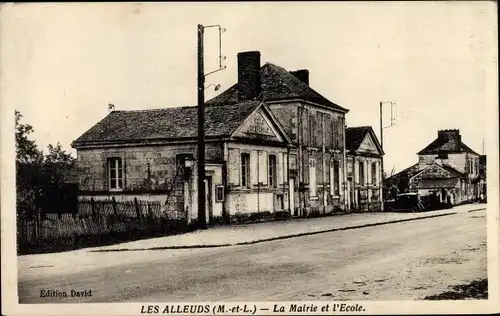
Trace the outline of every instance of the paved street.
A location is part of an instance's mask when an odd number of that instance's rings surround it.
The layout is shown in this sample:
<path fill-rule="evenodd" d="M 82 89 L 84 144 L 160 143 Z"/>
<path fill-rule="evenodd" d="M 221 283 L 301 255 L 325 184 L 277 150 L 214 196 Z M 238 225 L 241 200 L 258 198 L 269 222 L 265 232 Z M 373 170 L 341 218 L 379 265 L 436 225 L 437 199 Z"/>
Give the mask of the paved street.
<path fill-rule="evenodd" d="M 271 300 L 386 300 L 417 299 L 444 291 L 448 286 L 486 277 L 486 210 L 460 212 L 454 215 L 292 238 L 249 245 L 198 249 L 125 251 L 121 252 L 92 252 L 84 251 L 47 255 L 39 258 L 65 258 L 64 267 L 23 256 L 19 261 L 19 294 L 21 303 L 34 303 L 152 301 Z M 91 290 L 92 297 L 54 298 L 40 297 L 41 290 L 76 291 Z M 478 209 L 477 205 L 471 206 L 469 210 Z"/>

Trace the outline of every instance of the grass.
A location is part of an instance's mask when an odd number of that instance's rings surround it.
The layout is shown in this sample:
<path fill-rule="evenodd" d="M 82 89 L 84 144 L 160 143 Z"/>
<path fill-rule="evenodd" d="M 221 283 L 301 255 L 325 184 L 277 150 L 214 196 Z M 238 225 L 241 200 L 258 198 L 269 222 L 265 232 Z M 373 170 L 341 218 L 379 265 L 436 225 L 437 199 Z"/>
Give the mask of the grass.
<path fill-rule="evenodd" d="M 488 279 L 482 279 L 480 280 L 472 281 L 471 283 L 462 285 L 457 285 L 453 286 L 451 291 L 447 291 L 436 295 L 428 296 L 423 299 L 428 300 L 454 300 L 477 299 L 488 299 Z"/>

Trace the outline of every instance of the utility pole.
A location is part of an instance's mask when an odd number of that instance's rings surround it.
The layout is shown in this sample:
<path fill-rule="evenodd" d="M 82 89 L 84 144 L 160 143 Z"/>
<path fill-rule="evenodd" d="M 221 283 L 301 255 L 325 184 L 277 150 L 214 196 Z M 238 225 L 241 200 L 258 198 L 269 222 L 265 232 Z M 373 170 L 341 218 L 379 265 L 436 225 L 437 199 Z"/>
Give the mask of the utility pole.
<path fill-rule="evenodd" d="M 393 107 L 395 103 L 396 102 L 390 101 L 380 101 L 379 104 L 380 127 L 380 142 L 382 150 L 384 150 L 383 143 L 383 130 L 386 128 L 394 126 L 394 122 L 395 120 L 393 116 Z M 390 104 L 391 106 L 391 118 L 390 125 L 386 126 L 383 126 L 383 105 L 385 104 Z M 382 155 L 381 162 L 381 180 L 383 181 L 385 180 L 384 171 L 383 161 L 383 157 Z"/>
<path fill-rule="evenodd" d="M 206 201 L 205 182 L 205 135 L 204 120 L 204 91 L 205 87 L 204 64 L 204 26 L 199 24 L 197 29 L 198 37 L 198 50 L 197 54 L 198 58 L 198 80 L 197 89 L 198 97 L 197 95 L 198 105 L 198 151 L 197 149 L 198 157 L 198 227 L 201 229 L 207 229 L 206 220 L 206 214 L 205 205 Z"/>
<path fill-rule="evenodd" d="M 204 26 L 198 23 L 197 30 L 197 54 L 198 64 L 197 68 L 198 72 L 197 89 L 197 101 L 198 105 L 197 109 L 198 119 L 198 148 L 197 152 L 198 168 L 198 228 L 203 229 L 207 229 L 206 216 L 206 203 L 205 176 L 205 121 L 204 114 L 205 102 L 204 98 L 205 82 L 205 77 L 218 71 L 226 69 L 226 66 L 222 66 L 222 60 L 226 59 L 221 54 L 221 33 L 226 29 L 222 29 L 220 25 L 214 25 Z M 219 34 L 219 68 L 206 74 L 204 71 L 204 29 L 218 26 Z M 217 90 L 221 85 L 217 85 L 215 89 Z"/>
<path fill-rule="evenodd" d="M 394 102 L 390 101 L 380 101 L 379 103 L 380 125 L 380 143 L 382 150 L 384 150 L 383 143 L 383 129 L 393 126 L 395 120 L 393 116 L 393 110 Z M 383 126 L 383 105 L 389 103 L 391 106 L 391 118 L 390 125 L 386 126 Z M 381 203 L 382 201 L 382 211 L 383 209 L 383 187 L 385 178 L 384 171 L 384 160 L 382 155 L 381 160 L 381 175 L 380 179 L 381 179 L 382 194 Z"/>

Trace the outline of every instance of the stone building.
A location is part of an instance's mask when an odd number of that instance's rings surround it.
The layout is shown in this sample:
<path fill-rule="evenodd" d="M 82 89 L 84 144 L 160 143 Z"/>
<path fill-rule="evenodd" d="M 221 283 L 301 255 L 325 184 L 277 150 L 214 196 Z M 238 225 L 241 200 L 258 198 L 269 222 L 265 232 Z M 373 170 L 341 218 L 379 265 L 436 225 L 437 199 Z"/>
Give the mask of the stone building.
<path fill-rule="evenodd" d="M 479 194 L 479 198 L 482 202 L 487 200 L 487 196 L 486 171 L 487 171 L 486 164 L 486 155 L 481 155 L 479 158 L 479 179 L 478 184 Z"/>
<path fill-rule="evenodd" d="M 79 172 L 80 198 L 92 197 L 96 200 L 114 197 L 118 200 L 159 200 L 167 210 L 184 210 L 187 219 L 197 218 L 197 107 L 173 107 L 154 110 L 126 111 L 113 111 L 71 144 L 77 151 L 77 161 Z M 206 163 L 205 176 L 207 221 L 241 212 L 258 212 L 290 209 L 288 194 L 288 165 L 291 142 L 264 101 L 242 101 L 233 104 L 207 106 L 205 112 L 206 126 Z"/>
<path fill-rule="evenodd" d="M 260 53 L 253 51 L 238 54 L 237 83 L 206 103 L 206 154 L 207 218 L 245 213 L 283 210 L 299 216 L 317 213 L 329 213 L 346 208 L 347 197 L 345 143 L 345 114 L 349 111 L 328 100 L 309 86 L 309 74 L 308 70 L 288 71 L 269 62 L 261 66 Z M 130 111 L 114 111 L 72 143 L 77 150 L 82 197 L 106 198 L 112 196 L 119 200 L 137 198 L 159 200 L 169 208 L 184 210 L 193 217 L 197 208 L 196 141 L 196 107 L 179 107 L 154 110 Z"/>
<path fill-rule="evenodd" d="M 460 133 L 458 129 L 438 130 L 438 137 L 422 150 L 418 152 L 418 163 L 410 168 L 386 180 L 386 185 L 397 179 L 400 187 L 405 187 L 408 192 L 417 192 L 421 198 L 428 198 L 435 201 L 435 203 L 452 205 L 472 201 L 479 198 L 480 168 L 480 155 L 462 142 Z M 401 184 L 401 178 L 407 179 L 407 185 Z"/>
<path fill-rule="evenodd" d="M 347 207 L 353 210 L 368 211 L 379 211 L 383 210 L 382 174 L 381 172 L 383 152 L 382 148 L 373 130 L 370 126 L 364 126 L 360 127 L 350 127 L 346 129 L 346 146 L 347 168 Z"/>
<path fill-rule="evenodd" d="M 289 183 L 291 199 L 290 206 L 296 216 L 314 213 L 328 213 L 337 210 L 344 209 L 347 195 L 345 170 L 346 166 L 344 146 L 345 140 L 344 129 L 345 115 L 348 110 L 328 100 L 309 86 L 309 70 L 288 71 L 279 66 L 267 62 L 261 66 L 261 57 L 258 51 L 238 53 L 238 64 L 237 83 L 206 103 L 211 104 L 231 104 L 245 100 L 258 100 L 265 101 L 291 140 L 293 146 L 290 152 L 289 177 Z"/>

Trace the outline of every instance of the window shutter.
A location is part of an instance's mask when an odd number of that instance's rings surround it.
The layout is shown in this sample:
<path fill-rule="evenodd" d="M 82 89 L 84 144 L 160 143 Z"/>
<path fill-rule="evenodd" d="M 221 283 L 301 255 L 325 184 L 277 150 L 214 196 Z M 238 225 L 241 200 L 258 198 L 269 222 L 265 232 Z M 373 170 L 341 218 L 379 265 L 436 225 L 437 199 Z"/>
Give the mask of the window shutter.
<path fill-rule="evenodd" d="M 342 195 L 343 189 L 343 165 L 342 161 L 339 160 L 338 167 L 338 171 L 339 181 L 338 179 L 339 187 L 339 195 Z"/>
<path fill-rule="evenodd" d="M 257 151 L 252 151 L 250 155 L 250 185 L 257 185 L 258 183 L 258 177 L 257 179 L 258 173 L 258 158 Z"/>
<path fill-rule="evenodd" d="M 342 149 L 344 146 L 343 131 L 344 133 L 344 122 L 343 118 L 339 118 L 338 125 L 338 143 L 339 149 Z"/>
<path fill-rule="evenodd" d="M 334 168 L 333 160 L 330 160 L 330 164 L 329 168 L 330 172 L 330 194 L 333 195 L 334 195 L 334 171 L 333 166 Z"/>
<path fill-rule="evenodd" d="M 277 176 L 277 183 L 278 185 L 282 185 L 283 183 L 283 165 L 284 167 L 283 160 L 283 153 L 278 153 L 277 158 L 277 164 L 276 168 Z"/>
<path fill-rule="evenodd" d="M 287 153 L 283 153 L 283 174 L 284 182 L 288 181 L 288 155 Z"/>
<path fill-rule="evenodd" d="M 228 152 L 229 154 L 228 162 L 229 168 L 228 167 L 229 175 L 229 183 L 232 185 L 239 185 L 240 183 L 240 173 L 241 167 L 240 150 L 238 149 L 234 149 L 230 148 Z"/>
<path fill-rule="evenodd" d="M 322 145 L 322 115 L 321 113 L 317 113 L 315 122 L 316 120 L 315 132 L 316 130 L 315 139 L 315 147 L 321 147 Z"/>
<path fill-rule="evenodd" d="M 332 124 L 330 115 L 326 115 L 325 118 L 324 132 L 325 134 L 325 147 L 328 148 L 332 148 L 332 130 L 331 126 Z"/>
<path fill-rule="evenodd" d="M 336 149 L 338 148 L 337 129 L 337 120 L 335 119 L 333 119 L 332 124 L 332 145 L 334 149 Z"/>
<path fill-rule="evenodd" d="M 267 151 L 259 151 L 259 165 L 258 163 L 259 169 L 259 182 L 263 184 L 263 185 L 267 185 L 268 181 L 268 162 Z"/>
<path fill-rule="evenodd" d="M 310 117 L 309 115 L 308 133 L 308 145 L 312 147 L 313 145 L 314 147 L 314 117 L 311 115 Z"/>

